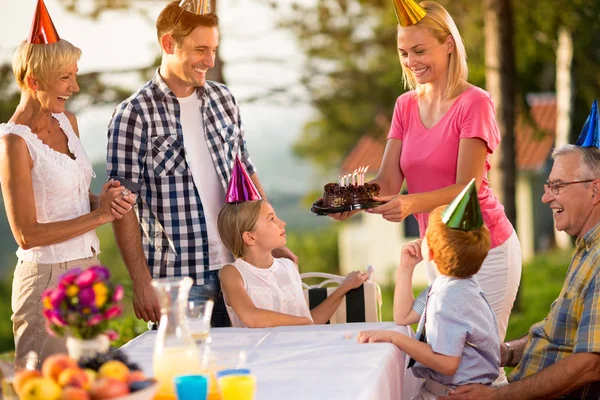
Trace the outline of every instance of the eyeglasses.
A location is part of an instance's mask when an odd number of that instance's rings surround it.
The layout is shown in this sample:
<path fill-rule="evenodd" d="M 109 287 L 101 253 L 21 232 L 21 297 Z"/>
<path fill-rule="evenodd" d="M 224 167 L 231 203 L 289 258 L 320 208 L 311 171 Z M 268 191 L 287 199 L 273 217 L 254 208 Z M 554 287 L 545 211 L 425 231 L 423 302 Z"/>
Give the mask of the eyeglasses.
<path fill-rule="evenodd" d="M 544 187 L 545 191 L 549 190 L 555 195 L 559 195 L 560 193 L 560 189 L 566 186 L 574 184 L 583 183 L 588 183 L 594 181 L 598 179 L 591 179 L 589 180 L 585 180 L 566 182 L 559 182 L 551 183 L 550 181 L 546 181 L 544 185 Z"/>

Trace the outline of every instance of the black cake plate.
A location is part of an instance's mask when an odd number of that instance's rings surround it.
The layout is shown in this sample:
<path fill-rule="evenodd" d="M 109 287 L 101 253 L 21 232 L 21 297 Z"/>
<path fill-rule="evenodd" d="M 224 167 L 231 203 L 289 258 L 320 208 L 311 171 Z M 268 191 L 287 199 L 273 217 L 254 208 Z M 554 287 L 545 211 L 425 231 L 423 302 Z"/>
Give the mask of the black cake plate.
<path fill-rule="evenodd" d="M 386 203 L 385 202 L 377 201 L 373 201 L 365 203 L 344 206 L 338 207 L 327 207 L 323 205 L 323 199 L 319 199 L 314 202 L 311 208 L 312 212 L 318 215 L 326 215 L 339 213 L 346 212 L 354 210 L 367 209 L 376 207 Z"/>

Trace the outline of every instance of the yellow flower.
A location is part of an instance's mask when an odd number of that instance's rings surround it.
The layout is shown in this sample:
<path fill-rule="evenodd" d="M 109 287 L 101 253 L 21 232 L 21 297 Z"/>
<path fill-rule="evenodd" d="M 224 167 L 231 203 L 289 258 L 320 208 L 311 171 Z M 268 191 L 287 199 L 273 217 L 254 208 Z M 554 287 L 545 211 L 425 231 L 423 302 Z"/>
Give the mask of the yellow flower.
<path fill-rule="evenodd" d="M 92 288 L 95 294 L 96 304 L 96 308 L 101 308 L 106 302 L 108 298 L 108 289 L 104 283 L 100 282 L 94 284 Z"/>
<path fill-rule="evenodd" d="M 83 314 L 87 315 L 91 313 L 91 309 L 87 307 L 83 309 L 82 312 Z"/>
<path fill-rule="evenodd" d="M 79 288 L 75 285 L 69 285 L 66 291 L 65 292 L 68 297 L 73 297 L 77 295 L 79 291 Z"/>
<path fill-rule="evenodd" d="M 50 309 L 52 308 L 52 304 L 50 299 L 49 296 L 45 296 L 43 300 L 43 304 L 45 309 Z"/>

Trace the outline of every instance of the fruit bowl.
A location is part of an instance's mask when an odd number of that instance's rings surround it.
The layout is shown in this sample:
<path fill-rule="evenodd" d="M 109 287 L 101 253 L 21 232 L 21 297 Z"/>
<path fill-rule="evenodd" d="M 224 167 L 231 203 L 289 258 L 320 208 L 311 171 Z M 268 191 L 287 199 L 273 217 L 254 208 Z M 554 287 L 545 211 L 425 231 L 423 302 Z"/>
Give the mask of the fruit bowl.
<path fill-rule="evenodd" d="M 149 400 L 153 399 L 159 388 L 159 384 L 155 379 L 153 384 L 143 389 L 132 392 L 127 395 L 114 398 L 113 400 Z"/>

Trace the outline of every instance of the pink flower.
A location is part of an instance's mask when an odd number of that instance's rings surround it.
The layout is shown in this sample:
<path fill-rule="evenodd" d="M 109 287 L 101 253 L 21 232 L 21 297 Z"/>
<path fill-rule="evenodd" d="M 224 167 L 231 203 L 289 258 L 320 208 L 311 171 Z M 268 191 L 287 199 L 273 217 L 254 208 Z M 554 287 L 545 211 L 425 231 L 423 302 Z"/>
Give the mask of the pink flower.
<path fill-rule="evenodd" d="M 63 318 L 57 311 L 53 310 L 44 310 L 43 313 L 44 317 L 53 324 L 58 326 L 63 327 L 67 325 L 67 323 Z"/>
<path fill-rule="evenodd" d="M 122 285 L 117 285 L 114 290 L 112 301 L 116 303 L 120 302 L 123 299 L 124 295 L 124 290 Z"/>
<path fill-rule="evenodd" d="M 87 324 L 89 326 L 95 326 L 102 322 L 103 320 L 103 318 L 101 314 L 96 314 L 94 315 L 88 319 Z"/>
<path fill-rule="evenodd" d="M 52 291 L 49 295 L 49 299 L 53 308 L 59 308 L 61 303 L 64 299 L 65 297 L 65 293 L 63 290 L 57 289 Z"/>
<path fill-rule="evenodd" d="M 81 268 L 75 268 L 71 270 L 70 270 L 63 274 L 59 277 L 59 287 L 64 287 L 73 284 L 73 283 L 77 277 L 81 272 Z"/>
<path fill-rule="evenodd" d="M 89 287 L 95 282 L 98 277 L 98 275 L 93 268 L 91 268 L 84 271 L 76 278 L 75 283 L 77 285 L 80 287 Z"/>
<path fill-rule="evenodd" d="M 119 334 L 113 330 L 107 330 L 107 331 L 103 333 L 106 335 L 111 342 L 116 340 L 119 338 Z"/>
<path fill-rule="evenodd" d="M 104 317 L 107 319 L 109 319 L 117 317 L 120 315 L 122 310 L 121 310 L 120 306 L 116 305 L 110 308 L 104 313 Z"/>

